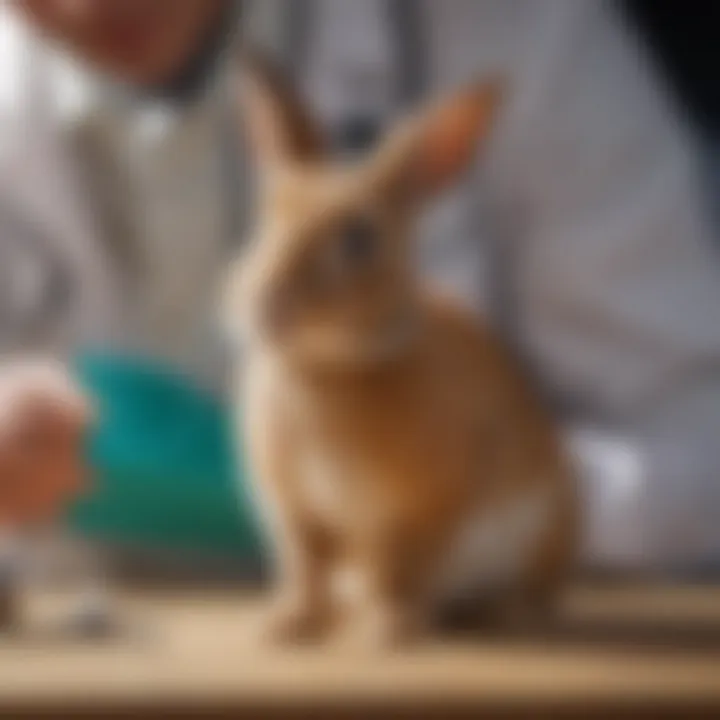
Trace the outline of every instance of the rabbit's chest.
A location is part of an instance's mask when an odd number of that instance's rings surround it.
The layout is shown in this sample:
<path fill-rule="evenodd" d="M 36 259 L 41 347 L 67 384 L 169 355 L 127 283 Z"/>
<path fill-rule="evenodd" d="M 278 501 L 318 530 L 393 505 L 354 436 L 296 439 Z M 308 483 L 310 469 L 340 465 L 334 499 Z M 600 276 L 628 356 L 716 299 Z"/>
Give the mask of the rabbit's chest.
<path fill-rule="evenodd" d="M 313 443 L 299 450 L 296 457 L 296 470 L 300 501 L 306 511 L 322 522 L 335 527 L 347 529 L 356 519 L 353 514 L 357 511 L 358 487 L 360 481 L 358 469 L 348 456 L 339 448 L 319 447 Z"/>

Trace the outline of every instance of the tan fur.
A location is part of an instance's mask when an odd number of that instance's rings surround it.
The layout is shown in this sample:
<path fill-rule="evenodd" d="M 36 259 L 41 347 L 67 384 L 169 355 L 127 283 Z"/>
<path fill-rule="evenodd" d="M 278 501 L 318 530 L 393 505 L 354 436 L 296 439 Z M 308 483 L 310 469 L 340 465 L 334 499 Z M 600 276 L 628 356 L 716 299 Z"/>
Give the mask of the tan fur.
<path fill-rule="evenodd" d="M 422 196 L 443 186 L 467 164 L 477 134 L 488 125 L 491 95 L 475 87 L 399 130 L 376 156 L 353 167 L 334 167 L 317 156 L 309 161 L 300 147 L 295 154 L 287 135 L 259 140 L 258 161 L 271 156 L 275 171 L 263 194 L 255 241 L 232 273 L 225 310 L 231 327 L 243 324 L 250 338 L 241 394 L 250 458 L 278 552 L 278 602 L 272 627 L 281 637 L 314 635 L 328 628 L 338 607 L 333 580 L 340 568 L 353 569 L 364 589 L 355 593 L 352 626 L 367 640 L 383 644 L 407 637 L 429 622 L 437 610 L 434 583 L 441 573 L 454 538 L 470 517 L 491 519 L 520 499 L 540 495 L 548 507 L 504 593 L 546 599 L 558 588 L 575 551 L 575 502 L 573 485 L 552 424 L 510 356 L 487 330 L 464 312 L 427 292 L 415 278 L 409 240 L 411 222 Z M 331 264 L 348 218 L 368 217 L 378 240 L 370 260 L 357 265 Z M 258 83 L 264 106 L 287 107 L 298 103 L 283 87 Z M 277 164 L 277 147 L 287 148 L 282 162 Z"/>

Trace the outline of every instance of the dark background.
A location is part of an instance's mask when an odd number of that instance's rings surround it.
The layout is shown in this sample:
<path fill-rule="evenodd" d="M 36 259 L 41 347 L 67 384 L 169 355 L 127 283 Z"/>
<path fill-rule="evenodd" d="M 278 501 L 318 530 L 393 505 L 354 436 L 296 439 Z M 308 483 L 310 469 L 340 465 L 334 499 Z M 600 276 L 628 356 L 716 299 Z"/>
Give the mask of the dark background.
<path fill-rule="evenodd" d="M 701 132 L 715 140 L 720 140 L 720 2 L 712 0 L 621 0 L 621 6 L 633 25 L 643 38 L 680 102 L 686 106 Z"/>

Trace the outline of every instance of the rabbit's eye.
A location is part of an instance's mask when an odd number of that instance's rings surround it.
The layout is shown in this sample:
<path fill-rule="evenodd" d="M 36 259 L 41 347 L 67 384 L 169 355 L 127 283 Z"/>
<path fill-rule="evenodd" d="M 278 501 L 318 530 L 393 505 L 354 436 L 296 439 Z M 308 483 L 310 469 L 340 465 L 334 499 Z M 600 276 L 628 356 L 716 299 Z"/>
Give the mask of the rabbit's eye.
<path fill-rule="evenodd" d="M 338 242 L 338 259 L 345 268 L 355 268 L 365 264 L 373 258 L 375 252 L 377 236 L 376 229 L 371 222 L 365 219 L 354 219 L 342 229 Z"/>
<path fill-rule="evenodd" d="M 319 254 L 315 255 L 307 267 L 303 278 L 306 290 L 316 292 L 326 292 L 340 287 L 359 271 L 366 267 L 374 260 L 377 244 L 377 231 L 372 223 L 363 219 L 355 219 L 336 230 L 329 242 L 323 245 Z"/>

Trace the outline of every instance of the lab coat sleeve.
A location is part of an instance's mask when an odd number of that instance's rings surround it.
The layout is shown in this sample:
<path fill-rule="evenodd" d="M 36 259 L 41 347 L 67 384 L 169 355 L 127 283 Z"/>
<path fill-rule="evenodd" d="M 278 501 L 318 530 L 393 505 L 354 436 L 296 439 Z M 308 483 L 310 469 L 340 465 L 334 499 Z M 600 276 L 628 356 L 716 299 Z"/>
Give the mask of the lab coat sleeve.
<path fill-rule="evenodd" d="M 529 362 L 559 404 L 575 409 L 570 437 L 582 469 L 588 501 L 587 557 L 597 563 L 673 566 L 720 559 L 720 263 L 701 178 L 698 153 L 680 107 L 675 106 L 628 27 L 602 3 L 554 0 L 533 36 L 533 42 L 511 92 L 506 117 L 488 162 L 496 188 L 498 223 L 513 231 L 504 239 L 512 244 L 517 336 Z"/>

